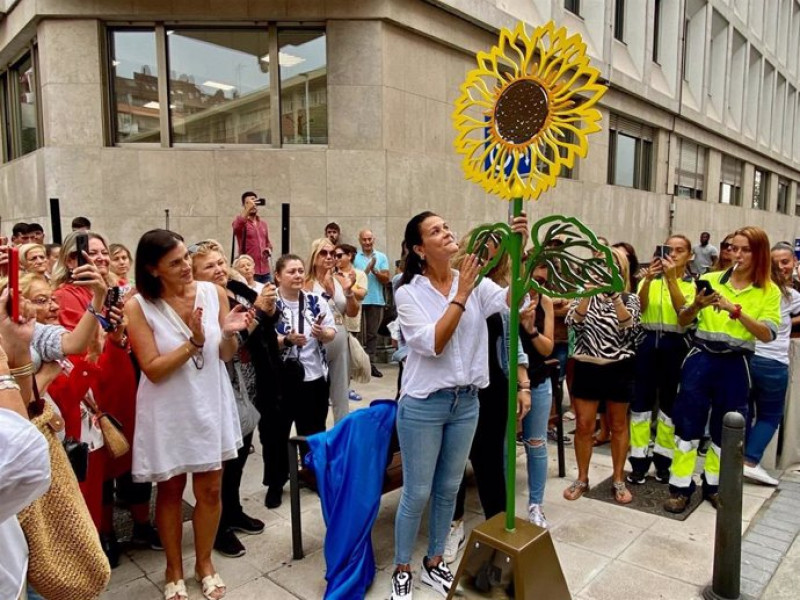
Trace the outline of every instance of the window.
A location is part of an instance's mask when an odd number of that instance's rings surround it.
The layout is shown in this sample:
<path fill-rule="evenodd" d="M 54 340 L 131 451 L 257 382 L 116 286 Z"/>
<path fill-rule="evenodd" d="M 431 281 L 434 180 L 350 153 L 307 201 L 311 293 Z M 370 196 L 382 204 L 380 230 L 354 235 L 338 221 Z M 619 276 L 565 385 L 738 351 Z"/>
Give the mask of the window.
<path fill-rule="evenodd" d="M 781 178 L 778 180 L 777 201 L 777 212 L 784 214 L 789 214 L 789 181 Z"/>
<path fill-rule="evenodd" d="M 146 31 L 125 30 L 111 32 L 110 39 L 111 95 L 116 117 L 112 127 L 115 142 L 160 142 L 160 120 L 161 116 L 158 85 L 156 49 L 156 36 L 154 30 Z"/>
<path fill-rule="evenodd" d="M 768 192 L 768 173 L 764 170 L 756 168 L 754 175 L 753 197 L 752 204 L 753 209 L 767 210 Z"/>
<path fill-rule="evenodd" d="M 636 188 L 636 189 L 651 190 L 651 173 L 653 132 L 652 128 L 617 115 L 612 114 L 610 120 L 610 147 L 608 180 L 610 184 Z"/>
<path fill-rule="evenodd" d="M 0 113 L 3 125 L 3 148 L 1 153 L 4 160 L 14 159 L 29 153 L 40 147 L 40 133 L 38 107 L 38 88 L 33 51 L 27 53 L 0 76 Z"/>
<path fill-rule="evenodd" d="M 616 0 L 615 4 L 614 23 L 614 38 L 624 43 L 625 9 L 625 0 Z"/>
<path fill-rule="evenodd" d="M 281 80 L 281 126 L 282 140 L 284 144 L 327 144 L 327 92 L 326 41 L 324 33 L 318 30 L 285 29 L 279 31 L 278 37 L 280 49 L 279 57 Z"/>
<path fill-rule="evenodd" d="M 326 34 L 323 28 L 284 29 L 277 27 L 165 27 L 157 25 L 150 27 L 109 29 L 109 70 L 112 143 L 148 142 L 168 146 L 176 144 L 257 144 L 278 147 L 283 144 L 327 144 L 327 81 Z"/>
<path fill-rule="evenodd" d="M 577 15 L 580 15 L 580 0 L 565 0 L 564 7 L 569 11 Z"/>
<path fill-rule="evenodd" d="M 658 63 L 659 61 L 660 34 L 661 24 L 661 12 L 662 0 L 655 0 L 654 11 L 654 21 L 652 55 L 652 61 Z"/>
<path fill-rule="evenodd" d="M 796 198 L 795 203 L 795 216 L 796 216 L 800 217 L 800 183 L 798 183 L 797 186 Z"/>
<path fill-rule="evenodd" d="M 675 196 L 697 199 L 703 199 L 703 195 L 705 172 L 705 148 L 683 138 L 679 138 L 679 155 L 676 167 L 674 192 Z"/>
<path fill-rule="evenodd" d="M 270 144 L 270 61 L 267 29 L 176 29 L 168 32 L 169 82 L 169 107 L 173 143 Z"/>
<path fill-rule="evenodd" d="M 736 206 L 741 206 L 742 202 L 742 173 L 743 165 L 741 161 L 733 157 L 724 154 L 722 158 L 720 193 L 720 203 Z"/>

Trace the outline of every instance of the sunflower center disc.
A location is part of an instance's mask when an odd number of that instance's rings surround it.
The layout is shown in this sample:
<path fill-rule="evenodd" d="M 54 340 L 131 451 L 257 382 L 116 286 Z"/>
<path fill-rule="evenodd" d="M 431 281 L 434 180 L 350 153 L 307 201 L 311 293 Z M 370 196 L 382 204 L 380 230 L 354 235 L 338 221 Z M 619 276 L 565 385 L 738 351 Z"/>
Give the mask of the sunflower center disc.
<path fill-rule="evenodd" d="M 512 83 L 503 91 L 496 103 L 494 114 L 497 132 L 505 141 L 514 144 L 520 144 L 531 141 L 535 135 L 539 133 L 545 124 L 548 113 L 548 104 L 546 91 L 539 84 L 531 80 L 523 79 Z"/>

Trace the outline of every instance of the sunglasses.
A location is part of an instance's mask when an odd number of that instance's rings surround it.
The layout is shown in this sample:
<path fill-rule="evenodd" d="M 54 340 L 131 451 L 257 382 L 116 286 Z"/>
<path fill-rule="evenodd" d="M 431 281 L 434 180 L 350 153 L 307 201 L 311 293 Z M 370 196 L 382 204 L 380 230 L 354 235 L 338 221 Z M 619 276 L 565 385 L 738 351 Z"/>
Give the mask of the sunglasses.
<path fill-rule="evenodd" d="M 193 244 L 188 247 L 187 250 L 191 255 L 195 254 L 206 247 L 212 244 L 212 240 L 204 240 Z"/>
<path fill-rule="evenodd" d="M 345 253 L 339 252 L 334 254 L 336 259 L 340 259 L 344 257 L 345 255 Z"/>
<path fill-rule="evenodd" d="M 318 255 L 325 257 L 334 257 L 335 253 L 333 250 L 319 250 Z"/>

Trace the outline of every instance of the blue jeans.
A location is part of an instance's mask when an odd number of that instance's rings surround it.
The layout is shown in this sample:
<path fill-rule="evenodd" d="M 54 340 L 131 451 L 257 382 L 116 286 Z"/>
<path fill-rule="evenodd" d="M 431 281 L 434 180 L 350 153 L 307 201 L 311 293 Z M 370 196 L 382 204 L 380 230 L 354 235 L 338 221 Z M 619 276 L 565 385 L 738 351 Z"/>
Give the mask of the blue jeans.
<path fill-rule="evenodd" d="M 755 413 L 754 423 L 749 417 L 747 422 L 745 460 L 758 464 L 761 460 L 766 447 L 770 442 L 783 418 L 786 393 L 788 385 L 788 365 L 775 360 L 758 356 L 753 356 L 750 362 L 752 383 L 750 401 Z"/>
<path fill-rule="evenodd" d="M 529 504 L 542 504 L 543 500 L 548 470 L 547 449 L 547 429 L 552 399 L 552 390 L 550 381 L 546 380 L 531 390 L 531 408 L 522 421 L 522 428 L 527 458 Z"/>
<path fill-rule="evenodd" d="M 33 588 L 28 585 L 27 590 L 27 600 L 45 600 L 42 596 L 37 593 Z"/>
<path fill-rule="evenodd" d="M 417 398 L 405 395 L 400 399 L 397 416 L 397 428 L 403 465 L 403 486 L 395 524 L 395 564 L 410 564 L 413 550 L 423 512 L 430 498 L 428 557 L 441 556 L 449 530 L 458 491 L 478 421 L 479 408 L 477 389 L 471 386 L 439 390 L 424 398 Z"/>

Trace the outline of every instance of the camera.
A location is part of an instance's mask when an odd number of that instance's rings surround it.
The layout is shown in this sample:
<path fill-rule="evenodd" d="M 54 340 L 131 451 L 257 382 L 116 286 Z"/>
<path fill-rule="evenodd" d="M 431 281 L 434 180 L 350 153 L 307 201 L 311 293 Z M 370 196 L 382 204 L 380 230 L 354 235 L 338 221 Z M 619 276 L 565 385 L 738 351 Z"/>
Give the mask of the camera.
<path fill-rule="evenodd" d="M 266 202 L 266 199 L 264 198 L 259 198 L 253 203 L 258 206 L 265 206 Z"/>

